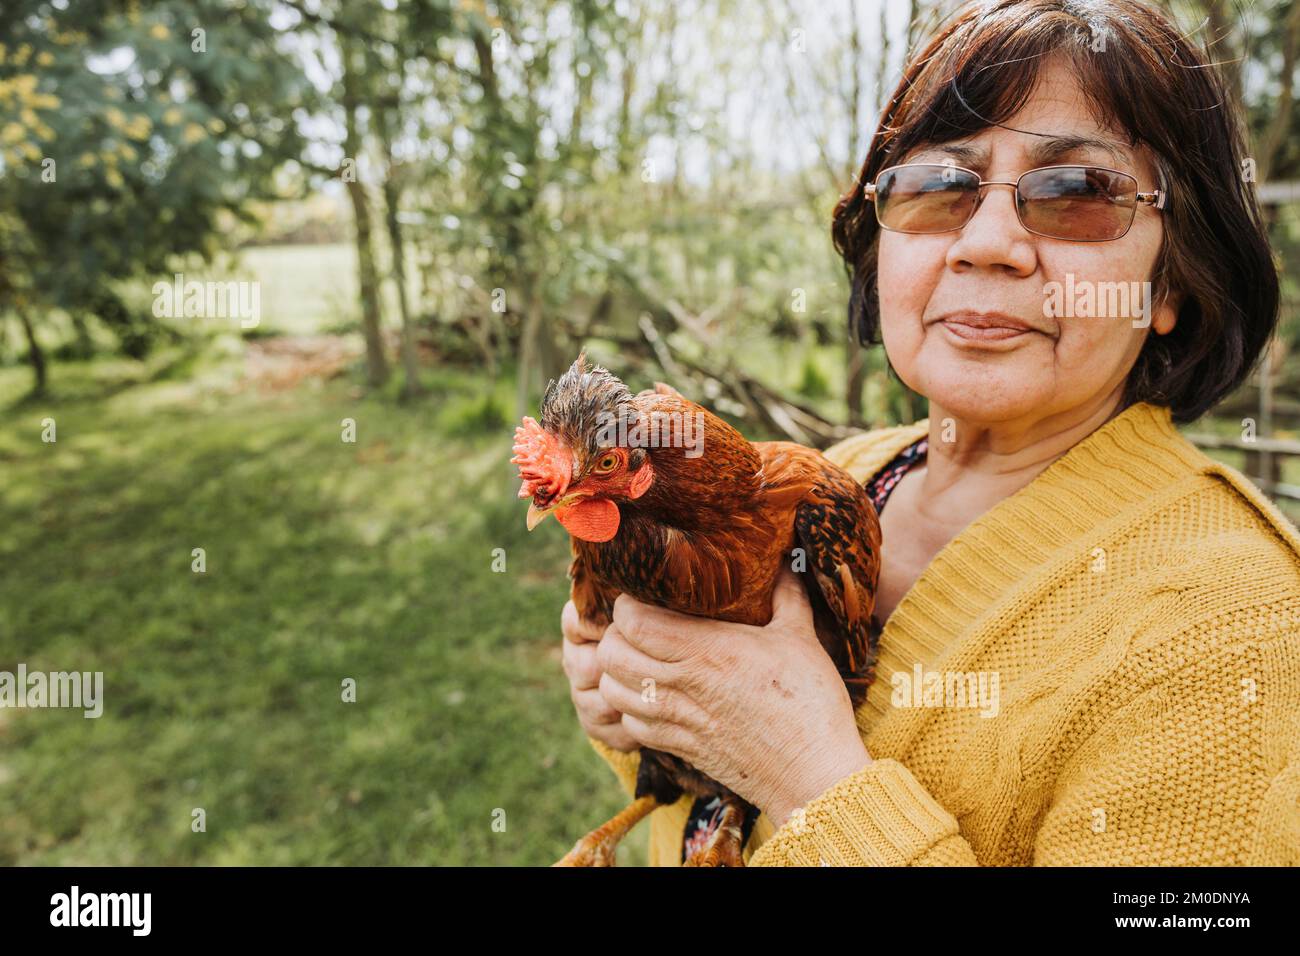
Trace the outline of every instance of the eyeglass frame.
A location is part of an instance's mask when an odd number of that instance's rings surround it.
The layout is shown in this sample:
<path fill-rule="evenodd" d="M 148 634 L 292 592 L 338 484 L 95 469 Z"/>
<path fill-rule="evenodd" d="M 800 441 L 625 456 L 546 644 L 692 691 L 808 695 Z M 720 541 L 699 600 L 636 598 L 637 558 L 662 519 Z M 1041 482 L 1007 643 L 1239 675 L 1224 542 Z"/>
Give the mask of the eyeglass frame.
<path fill-rule="evenodd" d="M 864 185 L 864 196 L 873 203 L 878 224 L 882 229 L 907 235 L 938 235 L 963 229 L 974 217 L 983 202 L 982 188 L 987 185 L 1012 185 L 1019 197 L 1019 183 L 1026 175 L 1048 169 L 1073 168 L 1096 169 L 1121 175 L 1133 180 L 1136 186 L 1138 182 L 1137 177 L 1123 170 L 1092 164 L 1056 164 L 1038 167 L 1023 172 L 1015 182 L 995 181 L 983 181 L 978 172 L 969 168 L 945 163 L 901 163 L 880 170 L 871 184 Z M 891 228 L 880 221 L 876 190 L 880 177 L 893 170 L 910 166 L 927 166 L 965 171 L 974 176 L 978 182 L 976 189 L 977 199 L 967 219 L 958 226 L 935 232 L 917 232 Z M 1149 205 L 1158 210 L 1165 210 L 1170 193 L 1166 190 L 1163 169 L 1156 165 L 1161 185 L 1151 192 L 1136 191 L 1133 214 L 1124 231 L 1120 235 L 1104 239 L 1070 239 L 1044 234 L 1028 227 L 1021 216 L 1021 205 L 1018 201 L 1014 207 L 1020 225 L 1031 234 L 1060 241 L 1079 242 L 1095 242 L 1114 241 L 1127 235 L 1136 219 L 1137 205 Z"/>

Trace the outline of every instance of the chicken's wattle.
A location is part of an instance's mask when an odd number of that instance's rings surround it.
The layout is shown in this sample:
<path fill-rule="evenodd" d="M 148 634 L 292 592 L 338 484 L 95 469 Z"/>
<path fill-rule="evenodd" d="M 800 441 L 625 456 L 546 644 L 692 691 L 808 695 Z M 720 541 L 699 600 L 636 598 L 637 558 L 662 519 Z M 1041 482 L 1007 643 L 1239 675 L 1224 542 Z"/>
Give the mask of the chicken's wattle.
<path fill-rule="evenodd" d="M 615 537 L 619 528 L 620 516 L 618 507 L 612 500 L 601 498 L 586 498 L 569 507 L 556 508 L 555 515 L 560 524 L 573 536 L 586 541 L 599 543 L 609 541 Z"/>

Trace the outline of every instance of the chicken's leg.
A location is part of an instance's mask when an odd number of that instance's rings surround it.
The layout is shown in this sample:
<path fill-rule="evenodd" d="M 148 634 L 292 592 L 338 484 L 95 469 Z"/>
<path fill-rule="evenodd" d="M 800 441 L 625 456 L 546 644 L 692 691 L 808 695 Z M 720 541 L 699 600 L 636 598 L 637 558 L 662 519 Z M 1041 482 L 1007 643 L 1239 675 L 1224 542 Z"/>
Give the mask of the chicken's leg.
<path fill-rule="evenodd" d="M 569 852 L 552 866 L 578 867 L 595 866 L 614 866 L 616 846 L 632 827 L 660 805 L 653 795 L 647 795 L 637 799 L 613 818 L 579 840 Z"/>
<path fill-rule="evenodd" d="M 739 797 L 732 795 L 722 797 L 723 804 L 721 821 L 707 844 L 682 863 L 683 867 L 744 867 L 742 852 L 743 848 L 743 835 L 746 811 Z"/>

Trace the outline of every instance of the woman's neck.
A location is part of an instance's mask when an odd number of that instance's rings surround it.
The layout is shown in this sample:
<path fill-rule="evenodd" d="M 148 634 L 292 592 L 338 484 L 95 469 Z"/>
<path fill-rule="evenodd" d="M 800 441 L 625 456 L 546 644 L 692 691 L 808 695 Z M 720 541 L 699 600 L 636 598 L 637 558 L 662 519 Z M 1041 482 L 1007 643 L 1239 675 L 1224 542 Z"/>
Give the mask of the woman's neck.
<path fill-rule="evenodd" d="M 928 448 L 917 497 L 923 516 L 938 524 L 952 526 L 953 533 L 1026 485 L 1076 444 L 1123 410 L 1122 385 L 1113 392 L 1059 414 L 1025 421 L 987 423 L 959 419 L 934 402 L 930 404 Z"/>

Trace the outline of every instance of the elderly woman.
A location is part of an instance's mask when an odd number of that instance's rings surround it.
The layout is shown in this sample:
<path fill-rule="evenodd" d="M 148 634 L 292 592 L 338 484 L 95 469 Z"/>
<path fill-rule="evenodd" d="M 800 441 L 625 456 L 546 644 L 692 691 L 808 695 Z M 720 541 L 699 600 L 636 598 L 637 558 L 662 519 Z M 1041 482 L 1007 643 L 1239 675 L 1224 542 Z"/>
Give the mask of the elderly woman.
<path fill-rule="evenodd" d="M 1160 12 L 1132 0 L 1005 0 L 959 10 L 910 65 L 885 111 L 857 182 L 835 209 L 833 235 L 853 274 L 850 320 L 864 346 L 880 338 L 899 378 L 930 401 L 927 420 L 852 437 L 826 453 L 867 485 L 882 515 L 883 567 L 874 624 L 881 629 L 877 679 L 857 713 L 815 637 L 807 599 L 785 571 L 771 625 L 759 629 L 681 615 L 620 596 L 605 634 L 584 632 L 565 608 L 565 664 L 582 727 L 631 794 L 641 745 L 677 754 L 763 811 L 744 845 L 748 865 L 1300 864 L 1300 534 L 1240 472 L 1206 458 L 1174 428 L 1197 419 L 1244 381 L 1276 325 L 1278 279 L 1244 167 L 1238 117 L 1215 72 Z M 710 805 L 687 797 L 652 813 L 650 863 L 676 866 L 716 823 Z M 686 678 L 643 702 L 636 662 L 647 653 Z"/>

